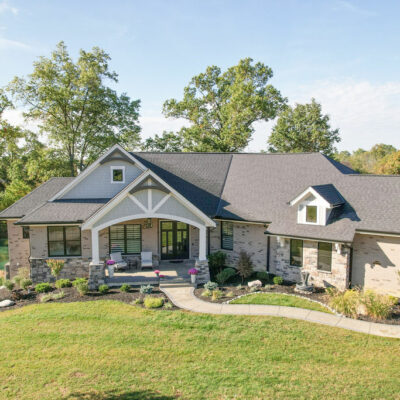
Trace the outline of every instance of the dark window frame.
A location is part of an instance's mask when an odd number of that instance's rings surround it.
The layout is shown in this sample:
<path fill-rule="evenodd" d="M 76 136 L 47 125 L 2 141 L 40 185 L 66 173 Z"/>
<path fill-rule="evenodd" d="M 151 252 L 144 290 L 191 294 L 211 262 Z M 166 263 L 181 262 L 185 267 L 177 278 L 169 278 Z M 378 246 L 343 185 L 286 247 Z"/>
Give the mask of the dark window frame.
<path fill-rule="evenodd" d="M 109 226 L 108 232 L 109 234 L 109 253 L 111 253 L 111 227 L 114 226 L 124 226 L 124 240 L 123 238 L 124 244 L 124 248 L 122 254 L 125 255 L 137 255 L 141 253 L 142 251 L 142 225 L 140 224 L 117 224 L 119 225 L 115 225 Z M 139 226 L 140 232 L 140 248 L 139 252 L 135 253 L 130 253 L 126 252 L 127 248 L 127 231 L 126 227 L 131 225 L 134 225 Z"/>
<path fill-rule="evenodd" d="M 289 265 L 293 267 L 303 268 L 303 250 L 304 244 L 303 240 L 299 239 L 290 239 L 289 248 L 290 246 L 290 252 Z M 297 265 L 293 263 L 292 262 L 292 241 L 301 242 L 301 265 Z"/>
<path fill-rule="evenodd" d="M 29 226 L 22 226 L 22 238 L 25 239 L 29 239 L 30 237 L 29 230 Z"/>
<path fill-rule="evenodd" d="M 233 222 L 227 221 L 221 221 L 221 249 L 227 250 L 229 251 L 233 251 L 234 243 L 234 235 Z M 224 236 L 230 237 L 232 241 L 231 247 L 224 247 Z M 224 225 L 227 224 L 231 225 L 231 234 L 229 235 L 225 233 L 224 232 Z"/>
<path fill-rule="evenodd" d="M 306 222 L 309 223 L 315 224 L 318 223 L 318 207 L 314 205 L 307 205 L 306 208 L 306 214 L 305 219 L 306 217 Z M 311 208 L 315 209 L 315 221 L 309 221 L 308 218 L 308 209 Z"/>
<path fill-rule="evenodd" d="M 64 250 L 62 255 L 52 255 L 50 249 L 50 242 L 59 242 L 61 241 L 50 240 L 50 228 L 56 227 L 60 227 L 58 225 L 56 226 L 47 226 L 47 234 L 48 256 L 51 257 L 81 257 L 82 255 L 82 239 L 81 228 L 77 226 L 71 225 L 62 226 L 63 230 L 63 242 Z M 66 228 L 70 228 L 68 227 L 76 227 L 79 229 L 79 254 L 71 255 L 67 255 L 66 252 L 67 245 L 66 234 Z M 78 240 L 73 240 L 74 242 Z"/>
<path fill-rule="evenodd" d="M 318 242 L 318 254 L 317 269 L 320 271 L 329 272 L 333 271 L 332 270 L 333 253 L 332 255 L 333 248 L 332 243 L 324 242 Z M 330 264 L 329 269 L 325 269 L 321 267 L 320 261 L 321 255 L 320 245 L 330 245 L 330 249 L 329 253 L 330 257 Z M 326 251 L 328 250 L 324 250 L 322 251 Z"/>

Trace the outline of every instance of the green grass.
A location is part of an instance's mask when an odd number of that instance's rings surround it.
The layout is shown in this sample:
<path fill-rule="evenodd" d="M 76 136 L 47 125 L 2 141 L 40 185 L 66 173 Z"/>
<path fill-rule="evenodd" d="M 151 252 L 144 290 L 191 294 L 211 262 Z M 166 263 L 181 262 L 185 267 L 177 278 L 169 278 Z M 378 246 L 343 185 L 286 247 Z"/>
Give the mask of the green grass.
<path fill-rule="evenodd" d="M 75 303 L 49 303 L 30 306 L 0 313 L 1 350 L 0 367 L 0 399 L 53 399 L 118 399 L 163 400 L 179 398 L 183 400 L 218 399 L 286 399 L 291 398 L 314 399 L 398 399 L 400 391 L 399 368 L 400 340 L 376 337 L 305 322 L 281 318 L 253 316 L 223 316 L 196 314 L 180 311 L 163 311 L 146 310 L 115 301 L 98 301 Z"/>
<path fill-rule="evenodd" d="M 231 304 L 252 304 L 275 305 L 293 307 L 297 307 L 307 309 L 329 313 L 332 313 L 329 309 L 317 303 L 301 298 L 293 296 L 276 293 L 254 293 L 231 301 Z"/>
<path fill-rule="evenodd" d="M 4 265 L 8 262 L 8 247 L 7 243 L 8 243 L 7 239 L 0 239 L 0 270 L 4 269 Z"/>

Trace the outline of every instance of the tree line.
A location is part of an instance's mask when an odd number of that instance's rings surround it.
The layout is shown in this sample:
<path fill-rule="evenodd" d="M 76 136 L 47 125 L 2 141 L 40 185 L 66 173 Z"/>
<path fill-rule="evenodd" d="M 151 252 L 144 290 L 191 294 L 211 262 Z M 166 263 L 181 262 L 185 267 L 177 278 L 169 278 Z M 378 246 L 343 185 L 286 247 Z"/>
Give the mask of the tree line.
<path fill-rule="evenodd" d="M 163 114 L 168 118 L 182 118 L 190 124 L 175 132 L 165 131 L 143 141 L 140 136 L 139 116 L 140 100 L 132 100 L 126 93 L 118 94 L 111 86 L 118 82 L 118 74 L 109 69 L 110 56 L 102 49 L 95 47 L 90 51 L 81 50 L 76 61 L 71 58 L 64 42 L 60 42 L 49 57 L 40 57 L 33 65 L 33 72 L 26 77 L 16 77 L 0 91 L 0 209 L 5 208 L 43 182 L 54 176 L 75 176 L 98 157 L 104 150 L 117 143 L 130 150 L 139 149 L 148 151 L 241 152 L 248 145 L 253 135 L 255 122 L 277 120 L 266 143 L 268 152 L 320 152 L 333 157 L 361 172 L 391 174 L 400 173 L 400 152 L 391 145 L 378 144 L 369 151 L 360 149 L 352 153 L 343 151 L 338 153 L 335 146 L 340 140 L 339 130 L 331 128 L 329 116 L 322 113 L 321 106 L 314 98 L 308 103 L 291 106 L 277 88 L 269 84 L 274 72 L 266 65 L 248 58 L 240 60 L 238 64 L 223 71 L 217 66 L 209 66 L 205 72 L 193 77 L 183 91 L 183 99 L 168 99 L 163 106 Z M 38 126 L 34 131 L 11 125 L 4 117 L 4 112 L 15 107 L 22 107 L 25 120 Z"/>

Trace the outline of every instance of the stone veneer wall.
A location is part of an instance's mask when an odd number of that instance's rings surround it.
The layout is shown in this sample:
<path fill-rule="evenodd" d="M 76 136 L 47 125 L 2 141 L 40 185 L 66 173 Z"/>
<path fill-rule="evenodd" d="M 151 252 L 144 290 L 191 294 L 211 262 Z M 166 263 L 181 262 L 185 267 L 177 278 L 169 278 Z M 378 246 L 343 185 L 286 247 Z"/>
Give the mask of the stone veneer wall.
<path fill-rule="evenodd" d="M 342 251 L 339 255 L 333 246 L 332 255 L 332 265 L 331 272 L 322 271 L 317 268 L 318 260 L 318 241 L 303 240 L 303 269 L 295 266 L 290 266 L 290 240 L 285 238 L 283 246 L 280 245 L 276 237 L 271 237 L 271 271 L 277 275 L 281 276 L 286 280 L 296 282 L 301 282 L 301 277 L 300 273 L 302 270 L 310 273 L 310 282 L 319 287 L 334 286 L 341 290 L 345 290 L 349 284 L 349 269 L 350 249 L 346 247 L 342 247 Z"/>
<path fill-rule="evenodd" d="M 29 239 L 23 239 L 22 228 L 21 226 L 14 225 L 14 220 L 7 221 L 8 241 L 9 263 L 9 274 L 11 279 L 18 274 L 18 269 L 22 267 L 29 267 L 29 255 L 30 257 Z"/>
<path fill-rule="evenodd" d="M 225 250 L 221 249 L 221 222 L 216 220 L 217 227 L 210 230 L 210 252 L 212 253 L 220 250 L 226 253 L 228 265 L 235 267 L 238 260 L 240 251 L 244 250 L 250 255 L 254 265 L 254 269 L 260 271 L 265 271 L 267 263 L 267 237 L 264 233 L 266 228 L 260 224 L 239 223 L 235 222 L 233 226 L 233 238 L 234 242 L 233 247 L 233 251 Z"/>
<path fill-rule="evenodd" d="M 400 237 L 394 237 L 374 235 L 366 235 L 356 234 L 353 243 L 353 256 L 352 275 L 351 280 L 352 286 L 361 286 L 375 290 L 379 292 L 395 296 L 400 297 Z"/>

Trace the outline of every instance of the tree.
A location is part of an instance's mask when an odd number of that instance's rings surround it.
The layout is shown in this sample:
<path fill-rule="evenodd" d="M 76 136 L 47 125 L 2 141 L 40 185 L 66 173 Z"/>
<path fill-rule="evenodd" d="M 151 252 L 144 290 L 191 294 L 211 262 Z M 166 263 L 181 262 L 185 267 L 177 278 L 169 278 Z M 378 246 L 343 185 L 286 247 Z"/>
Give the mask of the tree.
<path fill-rule="evenodd" d="M 383 158 L 377 166 L 376 168 L 376 172 L 380 174 L 385 174 L 396 175 L 400 174 L 400 151 L 396 151 L 391 153 Z"/>
<path fill-rule="evenodd" d="M 238 65 L 228 68 L 223 74 L 218 66 L 209 66 L 205 72 L 193 77 L 190 82 L 184 89 L 183 99 L 179 101 L 172 99 L 165 101 L 163 108 L 165 117 L 183 118 L 190 122 L 190 127 L 182 127 L 178 134 L 182 139 L 183 148 L 188 151 L 200 151 L 235 152 L 243 150 L 249 142 L 254 131 L 253 123 L 260 120 L 267 121 L 276 117 L 277 113 L 281 110 L 286 101 L 275 87 L 267 83 L 273 76 L 272 69 L 260 62 L 253 65 L 251 57 L 239 61 Z"/>
<path fill-rule="evenodd" d="M 329 156 L 335 152 L 334 144 L 340 141 L 339 129 L 331 129 L 330 123 L 328 115 L 323 115 L 321 109 L 321 105 L 313 99 L 310 104 L 296 104 L 294 107 L 288 106 L 280 114 L 276 124 L 273 128 L 268 141 L 269 145 L 269 151 L 274 152 L 294 153 L 301 152 L 321 152 Z"/>
<path fill-rule="evenodd" d="M 147 138 L 142 145 L 142 151 L 165 152 L 179 152 L 183 150 L 181 137 L 173 132 L 164 131 L 162 135 L 160 136 L 156 134 L 154 138 Z"/>
<path fill-rule="evenodd" d="M 139 100 L 132 101 L 125 93 L 119 95 L 109 87 L 105 85 L 106 80 L 112 83 L 118 82 L 116 73 L 109 70 L 108 62 L 111 58 L 103 51 L 95 46 L 90 53 L 80 49 L 80 56 L 75 64 L 71 58 L 64 43 L 60 42 L 50 58 L 42 57 L 34 65 L 34 72 L 25 79 L 16 77 L 8 86 L 9 91 L 28 108 L 25 117 L 39 122 L 40 133 L 48 135 L 51 144 L 60 149 L 68 161 L 70 173 L 73 177 L 88 164 L 98 157 L 103 150 L 116 143 L 132 148 L 139 143 L 138 111 L 140 104 Z"/>

